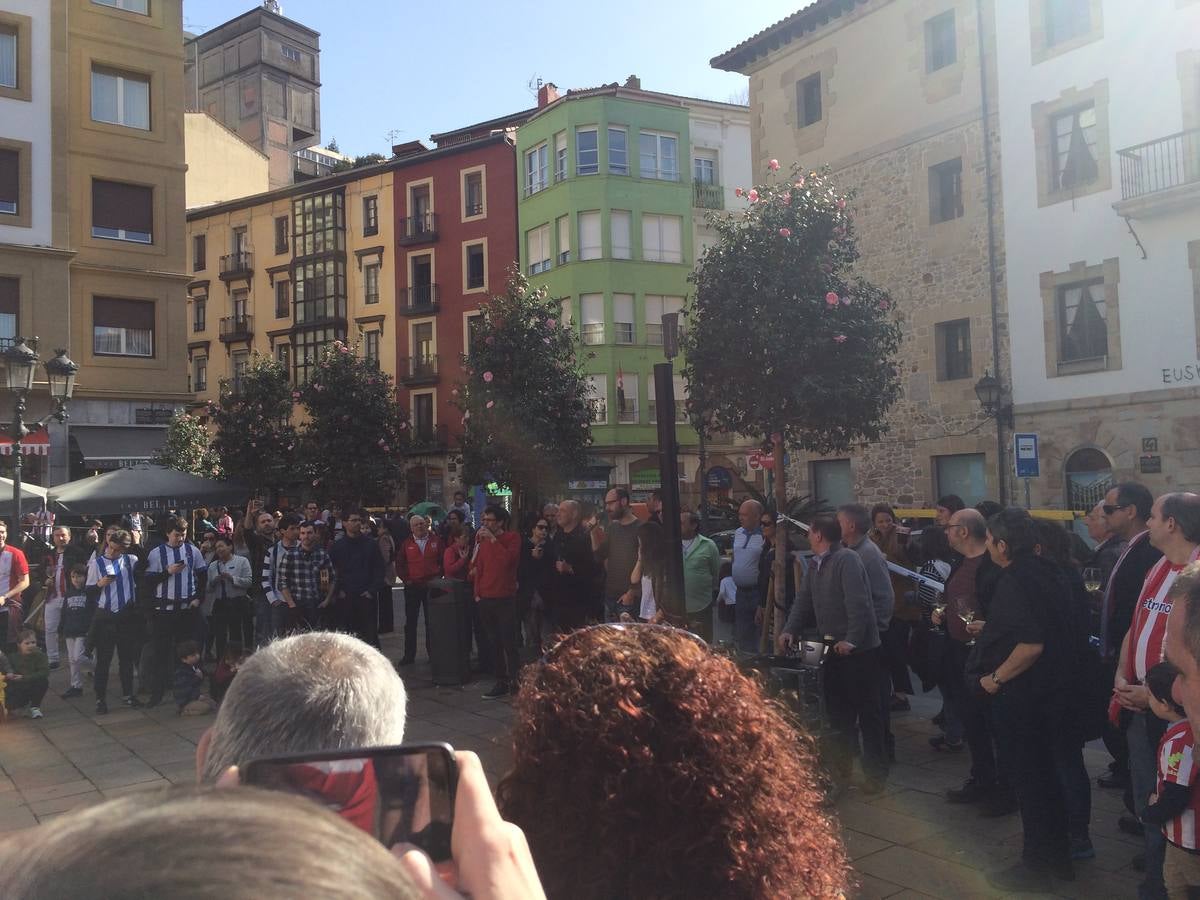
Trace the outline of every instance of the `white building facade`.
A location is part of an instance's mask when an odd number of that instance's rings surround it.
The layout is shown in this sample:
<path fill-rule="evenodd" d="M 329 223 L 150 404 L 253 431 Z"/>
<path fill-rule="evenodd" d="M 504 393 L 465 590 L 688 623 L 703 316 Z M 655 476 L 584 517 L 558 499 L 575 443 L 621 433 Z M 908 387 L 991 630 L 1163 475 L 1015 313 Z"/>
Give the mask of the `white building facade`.
<path fill-rule="evenodd" d="M 1008 321 L 1015 431 L 1039 434 L 1041 474 L 1029 482 L 1032 505 L 1089 509 L 1114 481 L 1133 478 L 1157 492 L 1200 487 L 1200 166 L 1200 3 L 1195 0 L 1006 0 L 995 5 Z"/>

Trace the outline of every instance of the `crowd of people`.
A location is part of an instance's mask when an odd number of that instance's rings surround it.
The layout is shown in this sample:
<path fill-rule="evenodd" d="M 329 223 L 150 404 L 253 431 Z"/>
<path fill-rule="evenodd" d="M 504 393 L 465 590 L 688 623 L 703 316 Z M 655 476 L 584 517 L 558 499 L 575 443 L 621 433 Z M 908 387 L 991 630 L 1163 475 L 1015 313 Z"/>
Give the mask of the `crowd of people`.
<path fill-rule="evenodd" d="M 213 785 L 250 760 L 284 753 L 393 745 L 403 740 L 406 696 L 398 672 L 415 662 L 420 619 L 434 582 L 459 581 L 473 595 L 479 663 L 496 675 L 488 699 L 515 695 L 514 761 L 497 794 L 511 860 L 530 858 L 549 897 L 692 896 L 715 884 L 731 897 L 836 896 L 849 884 L 848 865 L 827 809 L 845 790 L 880 794 L 897 755 L 889 717 L 908 707 L 915 682 L 943 699 L 932 750 L 969 755 L 971 775 L 945 801 L 978 806 L 981 816 L 1021 815 L 1022 860 L 988 878 L 1000 891 L 1048 891 L 1096 853 L 1090 837 L 1092 784 L 1083 760 L 1084 743 L 1102 737 L 1114 760 L 1097 786 L 1125 792 L 1124 829 L 1142 835 L 1140 897 L 1182 896 L 1200 886 L 1191 726 L 1200 710 L 1200 495 L 1173 492 L 1155 499 L 1143 485 L 1116 484 L 1085 519 L 1094 548 L 1057 522 L 986 501 L 970 508 L 954 495 L 939 499 L 934 524 L 907 528 L 889 505 L 847 504 L 808 523 L 803 550 L 784 534 L 783 521 L 755 500 L 743 501 L 727 562 L 691 512 L 682 513 L 685 617 L 664 613 L 668 542 L 656 504 L 640 519 L 622 488 L 607 492 L 603 517 L 572 499 L 546 505 L 516 530 L 505 508 L 457 506 L 442 524 L 421 515 L 379 524 L 357 509 L 274 516 L 253 500 L 232 527 L 191 545 L 185 518 L 166 518 L 161 543 L 138 541 L 119 523 L 106 529 L 103 549 L 86 562 L 71 554 L 70 530 L 54 528 L 55 553 L 44 563 L 47 602 L 61 598 L 58 626 L 67 643 L 72 697 L 83 688 L 77 673 L 92 653 L 98 712 L 104 712 L 109 664 L 117 652 L 124 702 L 136 707 L 132 668 L 137 665 L 152 704 L 170 687 L 180 714 L 217 714 L 198 751 L 200 782 Z M 797 738 L 793 724 L 745 671 L 747 661 L 794 653 L 803 645 L 824 647 L 821 678 L 827 725 L 818 741 Z M 35 632 L 20 632 L 16 652 L 2 662 L 10 705 L 37 708 L 58 655 L 42 656 Z M 404 654 L 390 663 L 377 650 L 391 588 L 397 578 L 405 586 Z M 22 565 L 14 548 L 0 548 L 0 584 L 9 603 L 20 597 Z M 407 853 L 400 871 L 420 885 L 430 869 L 419 854 Z M 715 648 L 714 619 L 732 625 L 731 647 Z M 773 573 L 780 553 L 787 581 L 777 591 Z M 203 793 L 184 802 L 219 803 Z M 204 661 L 220 663 L 206 680 Z"/>

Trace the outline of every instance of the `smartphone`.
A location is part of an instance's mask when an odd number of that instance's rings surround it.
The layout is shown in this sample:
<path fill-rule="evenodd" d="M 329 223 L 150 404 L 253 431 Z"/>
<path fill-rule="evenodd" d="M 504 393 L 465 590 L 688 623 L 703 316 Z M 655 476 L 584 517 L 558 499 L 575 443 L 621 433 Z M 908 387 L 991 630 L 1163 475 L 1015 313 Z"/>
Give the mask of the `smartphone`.
<path fill-rule="evenodd" d="M 457 768 L 452 747 L 444 743 L 425 743 L 369 749 L 310 753 L 252 761 L 240 770 L 243 784 L 306 795 L 332 810 L 357 827 L 375 836 L 386 848 L 405 841 L 421 848 L 436 862 L 449 860 L 457 778 Z"/>

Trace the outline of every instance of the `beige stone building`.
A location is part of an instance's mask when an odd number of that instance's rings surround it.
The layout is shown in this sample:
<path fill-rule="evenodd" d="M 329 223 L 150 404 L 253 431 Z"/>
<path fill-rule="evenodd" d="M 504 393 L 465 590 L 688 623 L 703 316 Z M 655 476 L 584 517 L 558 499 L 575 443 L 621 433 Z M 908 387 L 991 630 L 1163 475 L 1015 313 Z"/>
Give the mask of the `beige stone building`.
<path fill-rule="evenodd" d="M 38 335 L 42 357 L 62 346 L 81 367 L 68 425 L 50 424 L 47 462 L 25 472 L 48 484 L 148 458 L 161 441 L 166 418 L 190 400 L 184 366 L 185 260 L 182 25 L 180 4 L 127 0 L 9 0 L 0 11 L 0 338 Z M 46 412 L 45 392 L 35 392 L 31 412 L 36 416 Z"/>
<path fill-rule="evenodd" d="M 769 159 L 778 159 L 784 168 L 831 166 L 840 182 L 857 192 L 853 204 L 862 255 L 858 271 L 893 295 L 905 335 L 898 359 L 904 393 L 889 415 L 890 431 L 882 441 L 834 458 L 792 453 L 789 493 L 812 493 L 833 504 L 853 498 L 921 506 L 946 493 L 958 493 L 969 503 L 998 496 L 1010 460 L 1004 450 L 1012 435 L 982 411 L 974 387 L 987 369 L 1007 380 L 1004 352 L 1005 290 L 1003 279 L 1003 238 L 991 3 L 984 3 L 986 21 L 981 29 L 974 0 L 819 0 L 712 60 L 715 67 L 748 74 L 755 178 L 765 178 Z"/>
<path fill-rule="evenodd" d="M 268 156 L 206 113 L 188 112 L 184 114 L 187 170 L 186 181 L 186 209 L 193 209 L 265 192 L 270 188 Z"/>

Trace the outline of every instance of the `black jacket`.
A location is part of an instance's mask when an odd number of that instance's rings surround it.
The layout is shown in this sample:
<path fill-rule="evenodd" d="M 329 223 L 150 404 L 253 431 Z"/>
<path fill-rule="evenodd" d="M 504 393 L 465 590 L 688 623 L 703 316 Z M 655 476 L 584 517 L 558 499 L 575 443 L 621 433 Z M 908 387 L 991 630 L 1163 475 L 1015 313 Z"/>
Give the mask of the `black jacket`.
<path fill-rule="evenodd" d="M 1107 646 L 1103 648 L 1106 658 L 1115 658 L 1126 633 L 1130 627 L 1139 596 L 1148 571 L 1162 557 L 1162 553 L 1151 544 L 1147 534 L 1130 550 L 1119 567 L 1114 569 L 1110 578 L 1111 599 L 1107 635 Z"/>

